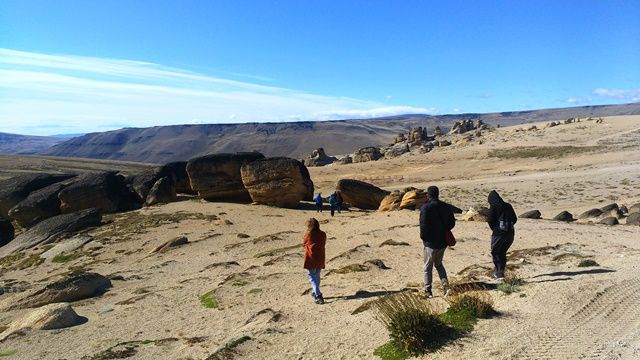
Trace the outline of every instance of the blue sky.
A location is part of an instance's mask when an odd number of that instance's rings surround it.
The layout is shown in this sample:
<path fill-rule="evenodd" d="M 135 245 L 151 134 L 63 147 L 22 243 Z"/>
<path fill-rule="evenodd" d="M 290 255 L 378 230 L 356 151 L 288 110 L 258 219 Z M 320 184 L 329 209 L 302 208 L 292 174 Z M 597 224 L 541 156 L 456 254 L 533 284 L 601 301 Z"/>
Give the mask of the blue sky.
<path fill-rule="evenodd" d="M 43 135 L 107 130 L 126 126 L 263 121 L 319 120 L 412 113 L 444 114 L 449 113 L 503 111 L 640 101 L 640 1 L 451 1 L 277 1 L 140 1 L 56 1 L 4 0 L 0 4 L 0 131 Z"/>

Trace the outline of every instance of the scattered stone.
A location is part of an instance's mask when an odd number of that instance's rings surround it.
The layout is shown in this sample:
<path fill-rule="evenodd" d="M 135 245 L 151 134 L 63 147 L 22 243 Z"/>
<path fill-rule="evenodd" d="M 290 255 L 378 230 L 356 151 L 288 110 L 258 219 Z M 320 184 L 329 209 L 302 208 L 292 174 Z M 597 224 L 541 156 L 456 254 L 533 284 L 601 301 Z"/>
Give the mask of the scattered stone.
<path fill-rule="evenodd" d="M 553 220 L 558 221 L 571 222 L 575 220 L 573 216 L 570 212 L 566 211 L 563 211 L 561 212 L 553 218 Z"/>
<path fill-rule="evenodd" d="M 304 165 L 308 167 L 313 167 L 329 165 L 338 159 L 334 157 L 327 156 L 323 148 L 319 148 L 314 150 L 308 158 L 304 160 Z"/>
<path fill-rule="evenodd" d="M 14 239 L 15 231 L 15 230 L 10 220 L 0 217 L 0 247 L 2 247 L 10 242 Z"/>
<path fill-rule="evenodd" d="M 87 209 L 94 208 L 106 213 L 111 213 L 119 211 L 125 211 L 140 207 L 140 203 L 136 194 L 127 187 L 123 177 L 111 172 L 99 172 L 95 173 L 87 173 L 79 176 L 75 182 L 61 190 L 58 195 L 60 202 L 60 211 L 65 214 Z"/>
<path fill-rule="evenodd" d="M 68 303 L 63 302 L 50 304 L 40 307 L 30 312 L 18 319 L 12 322 L 6 330 L 0 334 L 0 341 L 3 341 L 11 335 L 28 329 L 41 330 L 61 329 L 81 324 L 84 319 L 78 315 Z"/>
<path fill-rule="evenodd" d="M 368 210 L 375 210 L 379 208 L 381 203 L 385 196 L 389 194 L 388 192 L 368 183 L 357 180 L 349 179 L 341 179 L 336 186 L 336 190 L 340 191 L 343 201 L 357 208 Z"/>
<path fill-rule="evenodd" d="M 55 183 L 69 179 L 75 176 L 70 174 L 52 174 L 36 173 L 34 174 L 28 174 L 20 175 L 4 180 L 0 181 L 0 217 L 7 217 L 10 209 L 23 200 L 26 199 L 31 192 L 41 189 Z"/>
<path fill-rule="evenodd" d="M 99 226 L 101 223 L 101 214 L 95 209 L 88 209 L 73 213 L 60 215 L 44 220 L 25 232 L 22 233 L 7 245 L 0 248 L 0 257 L 19 251 L 31 248 L 38 245 L 48 244 L 73 235 L 79 231 L 90 227 Z"/>
<path fill-rule="evenodd" d="M 383 156 L 380 151 L 378 147 L 366 147 L 358 149 L 353 155 L 352 158 L 352 162 L 355 163 L 365 162 L 378 160 Z"/>
<path fill-rule="evenodd" d="M 242 239 L 246 238 L 250 238 L 250 235 L 242 233 L 238 233 L 237 236 L 237 237 Z"/>
<path fill-rule="evenodd" d="M 189 243 L 187 237 L 183 236 L 179 237 L 177 237 L 167 241 L 161 245 L 155 248 L 150 252 L 151 254 L 156 253 L 163 253 L 173 248 L 181 246 Z"/>
<path fill-rule="evenodd" d="M 347 155 L 338 160 L 339 163 L 343 165 L 349 164 L 353 163 L 353 158 L 349 155 Z"/>
<path fill-rule="evenodd" d="M 465 221 L 487 222 L 488 220 L 489 213 L 489 209 L 485 207 L 479 206 L 474 206 L 469 209 L 469 211 L 461 218 Z"/>
<path fill-rule="evenodd" d="M 603 224 L 611 226 L 620 224 L 619 223 L 618 220 L 616 217 L 607 217 L 599 221 L 599 224 Z"/>
<path fill-rule="evenodd" d="M 102 307 L 95 311 L 99 314 L 105 314 L 113 311 L 114 309 L 110 307 Z"/>
<path fill-rule="evenodd" d="M 519 215 L 519 218 L 534 219 L 541 219 L 541 212 L 538 210 L 530 210 L 532 211 L 528 211 Z"/>
<path fill-rule="evenodd" d="M 387 246 L 410 246 L 410 244 L 406 242 L 398 242 L 392 239 L 387 239 L 389 240 L 386 240 L 380 244 L 380 247 Z"/>
<path fill-rule="evenodd" d="M 53 247 L 39 256 L 47 260 L 52 260 L 56 256 L 64 253 L 68 254 L 78 249 L 93 240 L 92 236 L 86 235 L 79 235 L 69 239 L 61 242 L 57 244 Z"/>
<path fill-rule="evenodd" d="M 403 197 L 403 193 L 399 192 L 394 192 L 385 196 L 381 201 L 378 211 L 387 211 L 398 210 Z"/>
<path fill-rule="evenodd" d="M 156 204 L 163 203 L 168 203 L 176 201 L 177 197 L 176 193 L 176 189 L 169 177 L 163 177 L 156 181 L 152 188 L 150 190 L 146 198 L 144 205 L 149 206 Z"/>
<path fill-rule="evenodd" d="M 427 202 L 427 194 L 422 190 L 416 190 L 410 191 L 405 193 L 399 206 L 400 209 L 408 209 L 413 210 L 417 209 L 421 206 Z"/>
<path fill-rule="evenodd" d="M 8 215 L 24 228 L 30 227 L 43 220 L 60 214 L 60 201 L 58 198 L 58 193 L 68 185 L 62 182 L 58 182 L 30 193 L 26 198 L 10 209 Z"/>
<path fill-rule="evenodd" d="M 450 146 L 451 144 L 452 143 L 448 140 L 440 140 L 438 144 L 438 146 L 443 147 Z"/>
<path fill-rule="evenodd" d="M 640 212 L 634 212 L 629 214 L 626 220 L 626 224 L 629 225 L 640 225 Z"/>
<path fill-rule="evenodd" d="M 240 170 L 243 164 L 252 162 L 261 159 L 265 159 L 263 155 L 257 152 L 250 152 L 248 153 L 224 154 L 215 154 L 198 157 L 188 161 L 186 168 L 193 190 L 197 192 L 200 197 L 206 200 L 213 201 L 251 202 L 249 193 L 243 184 Z"/>
<path fill-rule="evenodd" d="M 584 212 L 578 216 L 578 219 L 582 219 L 598 217 L 604 213 L 599 209 L 591 209 L 589 210 Z"/>
<path fill-rule="evenodd" d="M 29 291 L 19 294 L 17 299 L 13 298 L 7 299 L 0 307 L 2 310 L 11 310 L 37 307 L 54 303 L 67 302 L 71 302 L 96 296 L 106 289 L 111 287 L 111 282 L 108 278 L 96 273 L 83 272 L 81 273 L 73 273 L 61 279 L 48 284 L 42 288 L 33 291 Z"/>
<path fill-rule="evenodd" d="M 307 168 L 300 161 L 290 158 L 278 157 L 253 161 L 242 166 L 241 171 L 242 181 L 249 193 L 253 202 L 281 207 L 292 208 L 297 207 L 300 201 L 311 201 L 313 197 L 314 187 Z"/>

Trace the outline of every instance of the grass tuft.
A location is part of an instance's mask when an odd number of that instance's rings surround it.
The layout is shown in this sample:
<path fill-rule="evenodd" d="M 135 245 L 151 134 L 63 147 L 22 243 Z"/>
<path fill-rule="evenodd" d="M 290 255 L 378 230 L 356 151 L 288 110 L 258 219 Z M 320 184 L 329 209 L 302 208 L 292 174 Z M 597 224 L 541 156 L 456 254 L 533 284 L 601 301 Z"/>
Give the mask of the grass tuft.
<path fill-rule="evenodd" d="M 497 289 L 505 293 L 506 294 L 510 294 L 519 291 L 520 286 L 524 285 L 526 282 L 521 278 L 516 275 L 509 275 L 498 285 Z"/>
<path fill-rule="evenodd" d="M 471 313 L 471 315 L 477 318 L 484 319 L 489 317 L 496 312 L 493 307 L 493 300 L 487 293 L 478 291 L 472 291 L 450 296 L 446 299 L 449 305 L 449 310 L 456 312 L 460 312 L 467 311 Z"/>
<path fill-rule="evenodd" d="M 70 261 L 74 260 L 82 256 L 86 255 L 86 253 L 82 251 L 75 251 L 73 252 L 68 254 L 62 253 L 57 255 L 52 258 L 52 262 L 55 263 L 66 263 Z"/>
<path fill-rule="evenodd" d="M 13 349 L 10 349 L 6 350 L 0 350 L 0 357 L 4 357 L 13 355 L 17 353 L 17 350 Z"/>
<path fill-rule="evenodd" d="M 592 259 L 586 259 L 581 261 L 580 262 L 577 266 L 580 267 L 592 267 L 599 266 L 601 265 L 594 260 Z"/>
<path fill-rule="evenodd" d="M 410 355 L 406 352 L 399 348 L 392 342 L 388 342 L 383 345 L 379 347 L 375 350 L 373 354 L 379 357 L 383 360 L 403 360 L 408 359 Z"/>
<path fill-rule="evenodd" d="M 202 305 L 207 308 L 215 309 L 219 307 L 219 303 L 215 297 L 214 298 L 215 292 L 217 290 L 214 289 L 199 297 L 199 299 Z"/>

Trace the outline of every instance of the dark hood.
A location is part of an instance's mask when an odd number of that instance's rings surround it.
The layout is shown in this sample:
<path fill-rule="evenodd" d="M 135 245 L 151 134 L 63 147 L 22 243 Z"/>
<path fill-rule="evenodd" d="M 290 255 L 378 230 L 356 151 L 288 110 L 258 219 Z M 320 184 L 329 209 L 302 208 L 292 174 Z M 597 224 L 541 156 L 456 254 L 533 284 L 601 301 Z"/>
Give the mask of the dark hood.
<path fill-rule="evenodd" d="M 500 196 L 495 190 L 492 190 L 488 196 L 488 200 L 489 204 L 494 206 L 497 205 L 504 203 L 503 199 Z"/>

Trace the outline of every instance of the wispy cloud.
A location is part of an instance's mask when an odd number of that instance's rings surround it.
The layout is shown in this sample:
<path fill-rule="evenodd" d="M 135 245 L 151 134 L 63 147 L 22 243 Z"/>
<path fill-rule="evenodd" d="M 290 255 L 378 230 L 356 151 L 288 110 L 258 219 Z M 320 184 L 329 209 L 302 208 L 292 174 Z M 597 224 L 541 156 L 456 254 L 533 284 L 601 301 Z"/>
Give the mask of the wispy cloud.
<path fill-rule="evenodd" d="M 593 90 L 593 94 L 599 96 L 620 100 L 628 102 L 640 102 L 640 89 L 613 89 L 601 88 L 597 88 Z"/>
<path fill-rule="evenodd" d="M 138 127 L 190 123 L 212 123 L 262 121 L 320 120 L 396 115 L 404 113 L 426 113 L 432 110 L 405 106 L 389 107 L 382 103 L 345 97 L 318 95 L 296 90 L 226 79 L 139 61 L 45 54 L 0 49 L 0 132 L 15 132 L 37 134 L 51 133 L 51 125 L 55 124 L 58 132 L 78 132 L 103 131 L 115 124 Z"/>
<path fill-rule="evenodd" d="M 590 103 L 593 99 L 589 97 L 571 97 L 567 98 L 562 100 L 562 101 L 567 103 L 574 104 Z"/>

